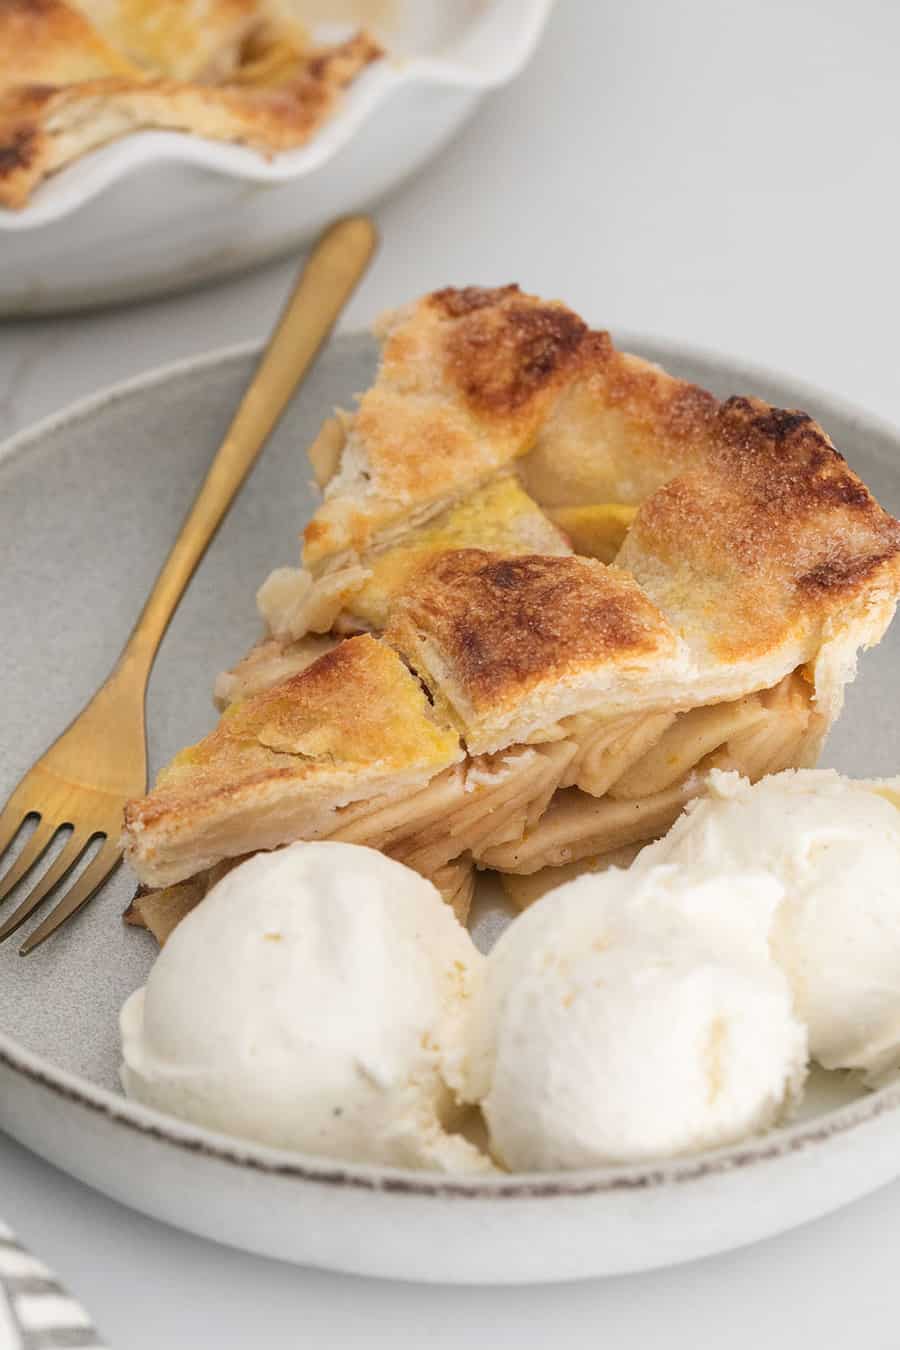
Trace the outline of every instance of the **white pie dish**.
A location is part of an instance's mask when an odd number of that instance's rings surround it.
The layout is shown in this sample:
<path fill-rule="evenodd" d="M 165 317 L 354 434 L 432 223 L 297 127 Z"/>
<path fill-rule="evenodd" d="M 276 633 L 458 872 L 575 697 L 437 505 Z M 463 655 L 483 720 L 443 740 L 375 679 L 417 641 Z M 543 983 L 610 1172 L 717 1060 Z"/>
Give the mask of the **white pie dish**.
<path fill-rule="evenodd" d="M 246 147 L 211 142 L 194 135 L 160 131 L 138 131 L 87 154 L 41 184 L 24 210 L 0 209 L 3 266 L 0 270 L 0 317 L 67 311 L 176 291 L 240 271 L 291 250 L 317 233 L 329 220 L 373 203 L 430 159 L 474 111 L 486 93 L 514 78 L 533 54 L 554 0 L 465 0 L 451 8 L 429 0 L 408 0 L 391 7 L 392 25 L 378 32 L 391 55 L 364 71 L 343 97 L 337 111 L 304 147 L 267 157 Z M 326 40 L 347 33 L 332 27 L 312 31 Z M 354 5 L 364 21 L 366 5 Z"/>
<path fill-rule="evenodd" d="M 124 995 L 142 982 L 155 948 L 147 935 L 124 929 L 118 917 L 130 893 L 129 876 L 122 870 L 79 919 L 25 962 L 10 943 L 0 947 L 0 1126 L 44 1157 L 128 1205 L 216 1240 L 300 1263 L 393 1278 L 477 1283 L 561 1280 L 672 1264 L 746 1243 L 824 1214 L 900 1174 L 900 1085 L 869 1094 L 841 1075 L 817 1075 L 802 1120 L 736 1146 L 672 1162 L 564 1174 L 459 1178 L 308 1158 L 225 1138 L 127 1102 L 116 1090 L 116 1013 Z M 4 717 L 0 723 L 0 800 L 109 666 L 247 376 L 254 353 L 244 348 L 129 382 L 29 431 L 0 450 L 0 535 L 16 539 L 16 567 L 0 575 L 0 629 L 13 632 L 16 615 L 36 616 L 3 677 Z M 167 636 L 151 689 L 149 716 L 154 767 L 213 721 L 207 688 L 214 673 L 251 641 L 258 627 L 247 579 L 280 561 L 310 503 L 298 454 L 332 404 L 368 382 L 375 356 L 372 340 L 349 336 L 333 341 L 295 401 L 203 564 Z M 806 406 L 828 429 L 889 510 L 900 508 L 900 436 L 863 413 L 788 380 L 626 335 L 621 344 L 721 393 L 742 390 L 784 406 Z M 825 760 L 858 777 L 895 774 L 900 740 L 895 689 L 900 629 L 865 657 Z M 488 901 L 479 924 L 482 932 L 498 917 Z"/>

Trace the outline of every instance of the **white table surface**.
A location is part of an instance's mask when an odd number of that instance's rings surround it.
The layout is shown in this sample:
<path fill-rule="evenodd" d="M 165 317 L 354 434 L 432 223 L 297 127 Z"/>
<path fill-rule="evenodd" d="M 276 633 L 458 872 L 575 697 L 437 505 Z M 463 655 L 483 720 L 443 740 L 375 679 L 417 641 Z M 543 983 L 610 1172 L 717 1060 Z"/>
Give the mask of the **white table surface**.
<path fill-rule="evenodd" d="M 494 97 L 437 163 L 377 212 L 384 239 L 378 264 L 350 306 L 346 326 L 365 324 L 383 307 L 442 284 L 517 280 L 531 290 L 567 299 L 595 324 L 679 337 L 794 373 L 900 423 L 897 337 L 900 86 L 896 73 L 900 10 L 885 0 L 737 3 L 733 0 L 633 0 L 626 5 L 560 0 L 542 49 L 520 82 Z M 822 1222 L 750 1249 L 672 1271 L 567 1287 L 508 1290 L 461 1290 L 389 1285 L 298 1270 L 216 1247 L 137 1216 L 101 1198 L 0 1137 L 0 1212 L 86 1303 L 116 1349 L 257 1346 L 262 1307 L 269 1350 L 290 1346 L 433 1346 L 502 1344 L 629 1347 L 718 1345 L 843 1347 L 863 1325 L 870 1350 L 897 1346 L 894 1255 L 900 1231 L 900 1183 Z M 161 363 L 267 332 L 295 266 L 279 264 L 215 289 L 118 312 L 0 326 L 0 432 L 6 434 L 100 387 Z"/>

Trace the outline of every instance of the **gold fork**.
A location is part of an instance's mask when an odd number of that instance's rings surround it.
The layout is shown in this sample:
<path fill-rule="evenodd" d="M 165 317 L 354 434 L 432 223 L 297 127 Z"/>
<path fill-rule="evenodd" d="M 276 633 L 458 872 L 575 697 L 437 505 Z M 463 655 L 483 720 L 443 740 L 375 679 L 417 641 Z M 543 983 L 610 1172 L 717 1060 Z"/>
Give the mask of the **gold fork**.
<path fill-rule="evenodd" d="M 89 901 L 121 859 L 120 836 L 124 803 L 146 791 L 145 691 L 156 651 L 186 586 L 266 440 L 371 259 L 377 238 L 373 223 L 363 216 L 339 221 L 324 233 L 309 257 L 204 482 L 112 673 L 80 714 L 20 781 L 0 815 L 0 860 L 29 817 L 37 817 L 36 827 L 0 882 L 0 902 L 41 861 L 59 830 L 70 826 L 72 833 L 62 849 L 0 929 L 0 942 L 18 928 L 99 840 L 101 847 L 54 908 L 22 944 L 21 955 L 32 951 Z"/>

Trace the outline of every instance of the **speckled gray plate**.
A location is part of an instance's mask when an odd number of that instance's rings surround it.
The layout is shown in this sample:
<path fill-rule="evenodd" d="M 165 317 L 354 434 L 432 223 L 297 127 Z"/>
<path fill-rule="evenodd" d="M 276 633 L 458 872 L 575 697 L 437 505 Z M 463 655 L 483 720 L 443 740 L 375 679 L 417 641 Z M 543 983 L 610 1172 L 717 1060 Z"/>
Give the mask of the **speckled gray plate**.
<path fill-rule="evenodd" d="M 131 881 L 124 869 L 74 923 L 24 962 L 10 943 L 0 947 L 0 1125 L 55 1163 L 131 1205 L 217 1239 L 300 1262 L 403 1278 L 466 1281 L 548 1280 L 651 1267 L 738 1245 L 814 1217 L 900 1174 L 900 1088 L 863 1096 L 837 1075 L 818 1079 L 803 1121 L 758 1141 L 678 1163 L 550 1177 L 464 1181 L 310 1160 L 226 1140 L 124 1102 L 117 1090 L 117 1011 L 126 994 L 142 982 L 156 950 L 149 936 L 121 925 Z M 25 434 L 0 451 L 0 688 L 0 800 L 102 679 L 115 658 L 247 381 L 254 354 L 244 348 L 133 381 Z M 331 343 L 289 411 L 196 576 L 162 647 L 151 684 L 148 709 L 152 771 L 212 725 L 211 682 L 258 634 L 253 593 L 270 568 L 296 557 L 296 536 L 313 504 L 304 449 L 330 408 L 369 383 L 376 354 L 370 339 L 350 336 Z M 624 344 L 719 392 L 755 393 L 781 406 L 802 406 L 818 417 L 887 507 L 900 512 L 900 438 L 893 430 L 825 395 L 718 359 L 625 336 Z M 900 721 L 896 698 L 900 624 L 877 650 L 865 655 L 825 761 L 859 776 L 890 775 L 900 770 Z M 483 903 L 479 938 L 488 942 L 500 916 L 489 899 Z"/>

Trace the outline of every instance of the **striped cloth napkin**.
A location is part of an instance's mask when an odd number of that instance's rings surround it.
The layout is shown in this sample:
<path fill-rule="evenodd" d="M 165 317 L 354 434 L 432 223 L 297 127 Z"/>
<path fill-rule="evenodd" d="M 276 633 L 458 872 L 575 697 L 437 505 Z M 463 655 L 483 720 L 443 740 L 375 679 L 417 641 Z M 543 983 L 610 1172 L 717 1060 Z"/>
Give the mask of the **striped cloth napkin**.
<path fill-rule="evenodd" d="M 101 1350 L 105 1345 L 85 1311 L 66 1291 L 47 1267 L 19 1245 L 10 1229 L 0 1221 L 0 1350 Z"/>

